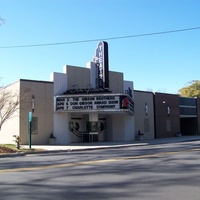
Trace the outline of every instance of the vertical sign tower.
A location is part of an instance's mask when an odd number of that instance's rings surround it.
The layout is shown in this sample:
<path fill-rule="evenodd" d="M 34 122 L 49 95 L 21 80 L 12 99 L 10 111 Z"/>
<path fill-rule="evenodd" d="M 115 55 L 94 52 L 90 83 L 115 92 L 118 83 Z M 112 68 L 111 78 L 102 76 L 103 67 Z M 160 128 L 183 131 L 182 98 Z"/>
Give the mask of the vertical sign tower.
<path fill-rule="evenodd" d="M 97 86 L 99 89 L 108 90 L 109 88 L 109 70 L 108 53 L 108 43 L 104 41 L 100 41 L 102 42 L 99 42 L 95 51 L 95 54 L 93 60 L 96 64 L 98 71 L 98 75 L 97 79 L 98 81 Z"/>

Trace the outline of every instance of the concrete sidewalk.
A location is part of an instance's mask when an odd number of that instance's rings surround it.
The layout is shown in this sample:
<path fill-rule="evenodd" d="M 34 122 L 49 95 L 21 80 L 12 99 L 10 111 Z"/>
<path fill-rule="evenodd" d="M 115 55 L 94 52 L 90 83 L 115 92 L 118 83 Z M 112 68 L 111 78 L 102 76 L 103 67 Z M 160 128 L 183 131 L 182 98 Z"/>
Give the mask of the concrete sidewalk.
<path fill-rule="evenodd" d="M 151 145 L 168 143 L 185 142 L 192 141 L 196 141 L 200 140 L 200 136 L 182 136 L 180 137 L 174 137 L 161 139 L 147 140 L 138 141 L 128 142 L 103 142 L 83 143 L 75 143 L 67 145 L 31 145 L 31 148 L 34 149 L 40 149 L 48 152 L 61 151 L 74 151 L 93 150 L 98 149 L 117 148 L 127 147 L 138 146 Z M 27 145 L 23 145 L 22 148 L 29 148 L 29 146 Z"/>
<path fill-rule="evenodd" d="M 32 144 L 31 149 L 37 150 L 34 152 L 18 153 L 4 154 L 0 154 L 0 158 L 10 157 L 23 156 L 27 155 L 28 154 L 40 154 L 49 153 L 64 152 L 79 151 L 94 150 L 103 149 L 116 148 L 144 146 L 147 145 L 155 145 L 173 143 L 181 142 L 185 142 L 200 141 L 200 136 L 184 136 L 180 137 L 176 137 L 160 139 L 148 140 L 139 141 L 127 142 L 103 142 L 83 143 L 77 143 L 66 145 L 33 145 Z M 29 145 L 22 145 L 21 148 L 29 148 Z"/>

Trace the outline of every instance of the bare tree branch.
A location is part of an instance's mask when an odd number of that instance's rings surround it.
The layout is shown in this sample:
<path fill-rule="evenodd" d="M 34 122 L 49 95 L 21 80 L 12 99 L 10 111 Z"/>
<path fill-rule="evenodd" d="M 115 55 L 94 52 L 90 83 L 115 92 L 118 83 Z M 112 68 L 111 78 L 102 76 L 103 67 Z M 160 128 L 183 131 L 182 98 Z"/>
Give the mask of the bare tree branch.
<path fill-rule="evenodd" d="M 4 19 L 0 17 L 0 26 L 3 24 L 5 24 L 5 20 Z"/>
<path fill-rule="evenodd" d="M 17 114 L 17 111 L 20 109 L 25 109 L 30 106 L 30 101 L 31 103 L 30 96 L 30 91 L 15 92 L 8 90 L 6 90 L 8 89 L 4 87 L 0 89 L 0 129 L 1 131 L 2 126 L 6 121 L 12 117 L 14 117 L 14 114 Z"/>

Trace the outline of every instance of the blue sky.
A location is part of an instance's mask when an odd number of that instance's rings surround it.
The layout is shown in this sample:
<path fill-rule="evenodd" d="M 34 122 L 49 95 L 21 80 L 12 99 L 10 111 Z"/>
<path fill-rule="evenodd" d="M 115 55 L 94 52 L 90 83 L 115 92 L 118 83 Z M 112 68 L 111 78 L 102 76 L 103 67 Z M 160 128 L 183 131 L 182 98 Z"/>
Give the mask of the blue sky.
<path fill-rule="evenodd" d="M 0 26 L 0 72 L 1 82 L 5 85 L 17 81 L 18 79 L 49 80 L 50 72 L 61 72 L 65 64 L 85 67 L 87 62 L 92 60 L 98 41 L 60 45 L 55 45 L 38 47 L 16 48 L 2 48 L 2 47 L 26 45 L 44 44 L 99 39 L 142 34 L 183 29 L 195 27 L 200 27 L 200 0 L 0 0 L 0 17 L 5 19 L 6 23 Z M 114 40 L 107 40 L 109 47 L 109 67 L 111 71 L 118 71 L 124 73 L 124 79 L 133 81 L 135 89 L 140 90 L 150 90 L 156 92 L 177 93 L 178 89 L 187 86 L 188 82 L 200 79 L 200 28 L 196 30 L 140 37 L 136 37 Z"/>

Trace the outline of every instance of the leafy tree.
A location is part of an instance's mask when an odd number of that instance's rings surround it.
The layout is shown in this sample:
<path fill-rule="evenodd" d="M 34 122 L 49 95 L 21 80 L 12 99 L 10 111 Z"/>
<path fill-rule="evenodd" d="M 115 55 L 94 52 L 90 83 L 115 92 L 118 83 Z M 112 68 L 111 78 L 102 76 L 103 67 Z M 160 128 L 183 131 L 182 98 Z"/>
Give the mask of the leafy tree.
<path fill-rule="evenodd" d="M 200 97 L 200 80 L 194 80 L 188 83 L 190 84 L 186 87 L 182 87 L 184 88 L 179 89 L 179 91 L 178 91 L 180 96 L 187 97 L 194 97 L 192 98 L 196 97 Z"/>

